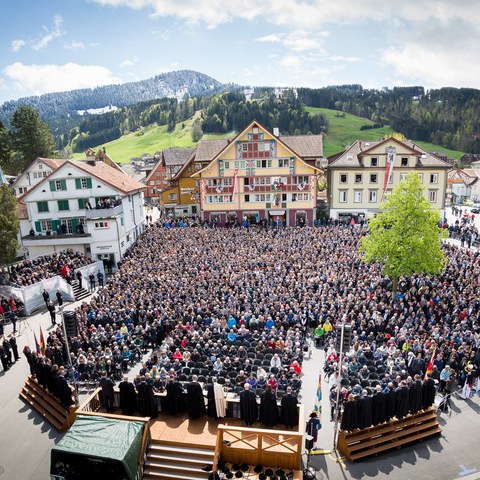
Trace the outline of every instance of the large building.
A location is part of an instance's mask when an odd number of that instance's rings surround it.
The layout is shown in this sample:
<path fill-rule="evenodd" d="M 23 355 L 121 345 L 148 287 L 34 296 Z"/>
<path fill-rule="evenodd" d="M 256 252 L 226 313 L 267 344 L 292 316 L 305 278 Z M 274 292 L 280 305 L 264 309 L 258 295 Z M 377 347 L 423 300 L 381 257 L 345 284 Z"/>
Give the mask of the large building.
<path fill-rule="evenodd" d="M 330 215 L 332 219 L 348 220 L 352 218 L 360 220 L 373 216 L 380 211 L 379 207 L 385 195 L 389 194 L 395 186 L 405 178 L 407 174 L 413 171 L 417 172 L 425 189 L 425 194 L 429 201 L 443 216 L 445 205 L 445 195 L 447 184 L 447 172 L 452 167 L 449 163 L 428 152 L 421 147 L 409 141 L 400 141 L 391 137 L 381 141 L 369 142 L 359 140 L 344 151 L 328 158 L 327 172 L 328 200 L 330 207 Z"/>
<path fill-rule="evenodd" d="M 118 169 L 103 162 L 92 160 L 86 161 L 63 160 L 58 168 L 51 172 L 18 199 L 23 206 L 20 222 L 20 239 L 23 251 L 27 257 L 34 257 L 55 251 L 71 248 L 100 259 L 116 264 L 122 257 L 126 250 L 144 230 L 145 218 L 143 192 L 145 187 Z M 41 161 L 45 164 L 45 159 L 37 159 L 34 163 Z"/>
<path fill-rule="evenodd" d="M 269 132 L 255 120 L 238 135 L 227 143 L 212 145 L 209 160 L 203 157 L 194 159 L 194 173 L 191 175 L 199 181 L 199 189 L 200 205 L 204 219 L 222 225 L 241 222 L 248 220 L 251 224 L 263 221 L 289 226 L 313 224 L 317 200 L 317 177 L 323 171 L 319 168 L 323 155 L 322 137 L 318 135 L 292 136 L 281 137 Z M 207 166 L 202 166 L 200 160 L 204 161 Z M 222 147 L 218 150 L 214 146 Z"/>

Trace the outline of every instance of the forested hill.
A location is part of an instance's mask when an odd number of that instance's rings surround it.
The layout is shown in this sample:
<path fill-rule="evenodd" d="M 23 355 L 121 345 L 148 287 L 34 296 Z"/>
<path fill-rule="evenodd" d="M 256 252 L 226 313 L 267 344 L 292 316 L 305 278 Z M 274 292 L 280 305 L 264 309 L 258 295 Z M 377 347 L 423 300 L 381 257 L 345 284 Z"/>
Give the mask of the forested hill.
<path fill-rule="evenodd" d="M 358 85 L 347 85 L 343 86 L 316 89 L 298 88 L 297 92 L 299 100 L 306 105 L 339 110 L 372 120 L 376 125 L 389 125 L 396 131 L 400 132 L 412 140 L 429 142 L 451 149 L 472 153 L 480 153 L 480 90 L 467 88 L 447 88 L 425 91 L 423 87 L 399 87 L 392 90 L 367 90 Z"/>
<path fill-rule="evenodd" d="M 21 105 L 30 105 L 38 111 L 42 119 L 46 121 L 54 131 L 58 129 L 58 125 L 66 119 L 78 118 L 77 112 L 92 109 L 99 109 L 110 106 L 122 107 L 149 100 L 163 98 L 174 98 L 179 99 L 204 95 L 209 95 L 220 91 L 225 87 L 220 82 L 204 74 L 188 70 L 183 70 L 162 74 L 146 80 L 116 85 L 103 86 L 92 89 L 79 89 L 66 92 L 51 93 L 39 96 L 26 97 L 15 101 L 7 101 L 0 106 L 0 120 L 7 126 L 15 110 Z"/>

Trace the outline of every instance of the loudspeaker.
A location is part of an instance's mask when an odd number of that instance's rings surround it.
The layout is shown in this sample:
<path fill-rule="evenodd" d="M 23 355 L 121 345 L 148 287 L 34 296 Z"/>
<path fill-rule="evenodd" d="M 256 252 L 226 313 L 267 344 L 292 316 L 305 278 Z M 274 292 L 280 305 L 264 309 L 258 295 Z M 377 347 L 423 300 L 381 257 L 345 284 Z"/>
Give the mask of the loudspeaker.
<path fill-rule="evenodd" d="M 66 333 L 69 338 L 78 335 L 78 325 L 76 316 L 75 312 L 71 311 L 64 311 L 63 313 L 64 317 Z"/>
<path fill-rule="evenodd" d="M 305 441 L 305 449 L 309 451 L 313 449 L 314 442 L 313 441 L 313 436 L 307 435 L 306 434 Z"/>
<path fill-rule="evenodd" d="M 340 352 L 340 348 L 342 331 L 342 327 L 344 328 L 343 341 L 343 352 L 348 352 L 350 349 L 351 340 L 352 328 L 350 324 L 344 324 L 340 323 L 336 325 L 335 348 L 338 354 Z"/>

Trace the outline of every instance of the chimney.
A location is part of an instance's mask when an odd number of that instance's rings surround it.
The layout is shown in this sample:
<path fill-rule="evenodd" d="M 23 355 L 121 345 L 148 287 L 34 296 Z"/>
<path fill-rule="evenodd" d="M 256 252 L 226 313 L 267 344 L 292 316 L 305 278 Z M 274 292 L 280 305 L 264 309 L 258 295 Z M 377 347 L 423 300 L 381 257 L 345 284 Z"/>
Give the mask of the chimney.
<path fill-rule="evenodd" d="M 278 138 L 279 136 L 279 127 L 274 127 L 273 130 L 273 135 Z"/>
<path fill-rule="evenodd" d="M 92 166 L 96 166 L 96 161 L 94 156 L 92 157 L 87 157 L 87 161 L 86 163 Z"/>

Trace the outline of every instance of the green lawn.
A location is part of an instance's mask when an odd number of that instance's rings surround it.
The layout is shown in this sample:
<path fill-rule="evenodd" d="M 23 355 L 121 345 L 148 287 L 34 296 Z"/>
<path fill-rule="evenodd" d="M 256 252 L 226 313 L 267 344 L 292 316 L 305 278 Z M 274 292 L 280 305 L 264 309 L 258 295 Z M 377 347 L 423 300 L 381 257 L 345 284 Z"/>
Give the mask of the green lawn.
<path fill-rule="evenodd" d="M 366 124 L 370 125 L 374 122 L 364 118 L 349 114 L 345 114 L 345 117 L 336 115 L 344 113 L 335 110 L 313 107 L 305 107 L 306 111 L 312 114 L 322 113 L 327 119 L 329 124 L 328 132 L 324 134 L 324 155 L 329 156 L 342 151 L 356 140 L 374 141 L 379 140 L 395 132 L 388 125 L 378 129 L 360 130 L 361 126 Z M 419 141 L 417 144 L 429 151 L 434 151 L 443 152 L 450 157 L 458 160 L 464 153 L 447 149 L 441 146 Z"/>
<path fill-rule="evenodd" d="M 152 125 L 145 128 L 140 132 L 131 133 L 123 136 L 116 140 L 100 145 L 91 147 L 96 150 L 101 147 L 105 147 L 108 154 L 114 161 L 122 164 L 129 163 L 132 157 L 139 157 L 146 152 L 152 155 L 156 152 L 171 148 L 188 148 L 196 145 L 193 141 L 191 135 L 191 126 L 193 122 L 193 118 L 178 124 L 172 133 L 167 132 L 167 126 Z M 210 135 L 204 135 L 202 139 L 231 138 L 234 134 L 229 132 L 228 134 Z M 75 153 L 73 159 L 81 159 L 85 157 L 83 153 Z"/>

